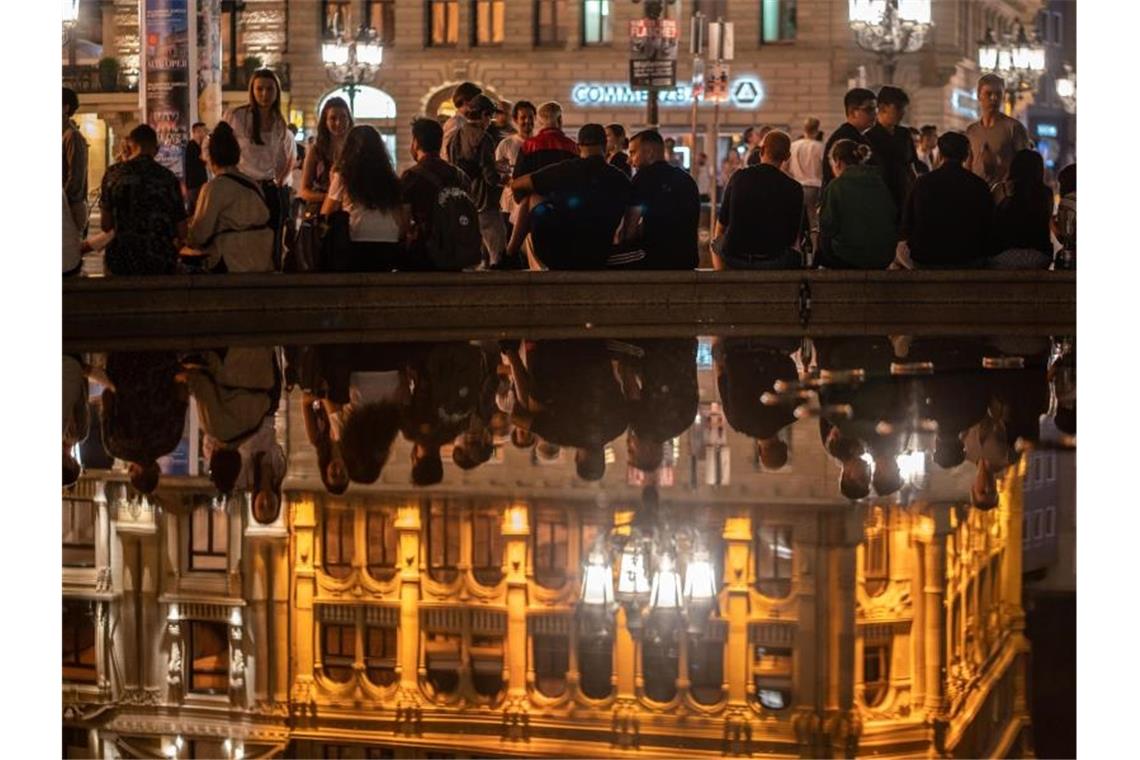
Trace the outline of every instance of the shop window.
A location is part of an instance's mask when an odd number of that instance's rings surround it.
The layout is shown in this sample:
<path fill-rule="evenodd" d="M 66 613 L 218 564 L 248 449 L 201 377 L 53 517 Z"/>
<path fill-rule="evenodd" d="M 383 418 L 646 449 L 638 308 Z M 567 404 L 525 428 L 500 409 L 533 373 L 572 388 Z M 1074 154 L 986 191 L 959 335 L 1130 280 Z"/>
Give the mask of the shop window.
<path fill-rule="evenodd" d="M 863 666 L 864 700 L 869 707 L 874 707 L 880 704 L 886 696 L 889 685 L 890 647 L 887 643 L 878 645 L 869 645 L 864 647 Z"/>
<path fill-rule="evenodd" d="M 540 693 L 548 697 L 557 697 L 564 693 L 567 685 L 566 676 L 569 669 L 569 644 L 568 637 L 563 635 L 535 635 L 532 642 L 534 655 L 534 666 L 536 686 Z"/>
<path fill-rule="evenodd" d="M 612 42 L 612 31 L 611 0 L 584 0 L 582 13 L 583 23 L 583 44 L 588 45 L 595 45 L 608 44 Z"/>
<path fill-rule="evenodd" d="M 395 668 L 397 653 L 397 628 L 370 626 L 365 629 L 365 662 L 367 677 L 374 684 L 381 686 L 388 686 L 396 682 Z"/>
<path fill-rule="evenodd" d="M 724 642 L 720 636 L 714 638 L 694 639 L 690 640 L 688 660 L 689 664 L 690 692 L 698 703 L 708 705 L 717 703 L 721 699 L 723 682 Z"/>
<path fill-rule="evenodd" d="M 535 46 L 563 46 L 566 41 L 565 27 L 561 22 L 567 17 L 566 0 L 535 0 L 534 17 L 535 21 L 534 42 Z"/>
<path fill-rule="evenodd" d="M 62 498 L 62 558 L 64 567 L 93 567 L 95 563 L 95 505 L 92 500 L 82 499 Z"/>
<path fill-rule="evenodd" d="M 792 528 L 788 526 L 761 525 L 757 533 L 756 568 L 756 577 L 757 589 L 765 596 L 776 599 L 788 597 L 791 590 L 792 564 L 793 559 Z"/>
<path fill-rule="evenodd" d="M 578 662 L 580 674 L 580 688 L 583 694 L 592 699 L 603 699 L 610 695 L 612 688 L 612 638 L 603 636 L 593 636 L 591 637 L 580 637 L 578 641 Z"/>
<path fill-rule="evenodd" d="M 865 532 L 864 553 L 864 577 L 867 593 L 872 596 L 880 594 L 887 588 L 889 576 L 889 532 L 883 508 L 876 506 L 872 510 Z"/>
<path fill-rule="evenodd" d="M 323 624 L 322 629 L 322 666 L 324 674 L 331 680 L 341 683 L 349 681 L 352 675 L 355 655 L 355 625 Z"/>
<path fill-rule="evenodd" d="M 793 654 L 790 648 L 771 647 L 764 645 L 755 645 L 753 671 L 756 698 L 765 709 L 772 710 L 783 710 L 791 705 L 791 688 L 793 661 Z"/>
<path fill-rule="evenodd" d="M 427 632 L 425 643 L 425 661 L 428 683 L 437 695 L 446 695 L 454 693 L 458 689 L 461 663 L 461 650 L 462 638 L 459 634 Z"/>
<path fill-rule="evenodd" d="M 354 551 L 354 517 L 352 512 L 347 510 L 326 510 L 324 515 L 323 534 L 323 569 L 330 576 L 341 579 L 345 578 L 351 573 Z"/>
<path fill-rule="evenodd" d="M 502 537 L 502 511 L 495 509 L 483 509 L 474 512 L 472 516 L 472 571 L 476 581 L 482 585 L 491 586 L 497 585 L 502 579 L 503 544 Z"/>
<path fill-rule="evenodd" d="M 431 502 L 428 523 L 428 542 L 429 574 L 434 580 L 449 583 L 455 580 L 458 574 L 457 566 L 459 559 L 459 511 L 457 506 L 446 501 L 440 500 Z"/>
<path fill-rule="evenodd" d="M 224 508 L 214 508 L 209 501 L 198 505 L 194 508 L 190 518 L 191 525 L 189 555 L 189 570 L 196 571 L 226 572 L 227 568 L 227 560 L 229 521 Z"/>
<path fill-rule="evenodd" d="M 94 603 L 86 600 L 64 599 L 63 604 L 62 642 L 63 646 L 63 681 L 73 683 L 96 683 L 95 630 L 95 616 Z"/>
<path fill-rule="evenodd" d="M 367 541 L 367 561 L 369 574 L 374 577 L 387 580 L 394 576 L 396 571 L 397 539 L 394 513 L 387 510 L 372 510 L 367 513 L 366 523 Z"/>
<path fill-rule="evenodd" d="M 484 697 L 493 698 L 501 692 L 504 686 L 503 677 L 503 641 L 501 637 L 481 636 L 473 636 L 471 640 L 470 653 L 472 685 L 477 694 Z"/>
<path fill-rule="evenodd" d="M 473 0 L 473 20 L 474 24 L 473 35 L 473 44 L 477 46 L 488 46 L 501 45 L 505 38 L 505 0 Z"/>
<path fill-rule="evenodd" d="M 542 587 L 554 589 L 562 587 L 566 581 L 568 562 L 568 530 L 565 510 L 545 508 L 537 510 L 534 529 L 534 570 L 536 582 Z"/>
<path fill-rule="evenodd" d="M 222 0 L 220 22 L 222 57 L 222 76 L 225 89 L 242 89 L 246 84 L 240 79 L 243 65 L 242 53 L 245 49 L 245 32 L 242 22 L 242 14 L 246 4 L 241 0 Z"/>
<path fill-rule="evenodd" d="M 428 0 L 428 45 L 434 47 L 457 46 L 459 37 L 459 0 Z"/>
<path fill-rule="evenodd" d="M 761 43 L 791 41 L 796 38 L 797 16 L 797 0 L 761 0 L 760 6 L 761 22 Z"/>
<path fill-rule="evenodd" d="M 221 622 L 190 621 L 188 628 L 189 634 L 188 649 L 190 653 L 190 666 L 189 691 L 195 693 L 218 694 L 225 693 L 228 687 L 229 667 L 229 649 L 227 625 Z"/>
<path fill-rule="evenodd" d="M 395 0 L 366 0 L 365 10 L 368 25 L 377 33 L 379 42 L 383 45 L 388 46 L 393 44 L 395 40 Z"/>

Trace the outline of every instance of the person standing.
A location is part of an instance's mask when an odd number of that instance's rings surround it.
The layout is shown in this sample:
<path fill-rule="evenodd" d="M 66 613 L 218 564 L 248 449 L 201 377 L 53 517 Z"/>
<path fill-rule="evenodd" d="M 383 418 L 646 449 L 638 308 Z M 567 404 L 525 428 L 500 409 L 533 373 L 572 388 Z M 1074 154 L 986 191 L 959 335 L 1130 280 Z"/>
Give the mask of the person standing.
<path fill-rule="evenodd" d="M 875 123 L 863 136 L 872 149 L 871 162 L 879 166 L 884 180 L 894 200 L 896 209 L 901 212 L 914 181 L 915 146 L 909 130 L 901 125 L 910 99 L 902 89 L 888 85 L 881 88 L 877 96 L 878 109 Z"/>
<path fill-rule="evenodd" d="M 844 97 L 846 121 L 831 133 L 825 145 L 824 155 L 829 157 L 835 143 L 841 139 L 850 139 L 857 143 L 866 143 L 863 133 L 874 124 L 876 109 L 876 95 L 871 90 L 863 88 L 855 88 L 848 91 Z M 821 189 L 834 178 L 829 163 L 825 161 L 823 165 Z"/>
<path fill-rule="evenodd" d="M 179 181 L 170 170 L 157 163 L 158 139 L 154 129 L 144 124 L 135 128 L 129 135 L 132 151 L 129 160 L 115 164 L 105 173 L 100 194 L 100 222 L 104 232 L 115 232 L 106 252 L 106 267 L 113 275 L 141 275 L 170 274 L 175 271 L 178 253 L 178 242 L 186 237 L 186 211 Z"/>
<path fill-rule="evenodd" d="M 454 114 L 446 120 L 443 126 L 443 140 L 442 155 L 448 155 L 451 141 L 462 127 L 466 124 L 468 117 L 467 111 L 469 103 L 476 97 L 482 94 L 482 89 L 477 85 L 471 82 L 463 82 L 457 86 L 453 92 L 452 101 L 455 108 Z"/>
<path fill-rule="evenodd" d="M 517 126 L 517 131 L 503 138 L 496 147 L 495 156 L 496 165 L 503 183 L 499 206 L 503 219 L 508 241 L 517 219 L 519 206 L 515 201 L 509 186 L 523 146 L 534 133 L 536 118 L 536 108 L 531 102 L 523 100 L 518 102 L 513 108 L 513 119 Z M 518 261 L 509 263 L 519 268 L 525 268 L 524 262 Z"/>
<path fill-rule="evenodd" d="M 506 233 L 499 206 L 502 191 L 495 159 L 496 144 L 489 131 L 490 123 L 496 109 L 494 102 L 483 94 L 477 96 L 468 103 L 466 120 L 447 148 L 447 160 L 465 173 L 471 180 L 472 198 L 479 213 L 480 232 L 483 240 L 483 256 L 485 265 L 496 268 L 500 265 L 506 246 Z"/>
<path fill-rule="evenodd" d="M 972 156 L 970 170 L 985 181 L 990 186 L 1007 178 L 1014 155 L 1017 151 L 1032 147 L 1025 127 L 1017 120 L 1003 114 L 1000 109 L 1004 99 L 1004 80 L 996 74 L 986 74 L 978 80 L 977 95 L 981 112 L 979 120 L 969 125 L 965 131 L 970 143 Z"/>
<path fill-rule="evenodd" d="M 208 180 L 206 163 L 202 150 L 207 133 L 206 125 L 202 122 L 197 122 L 192 125 L 191 132 L 191 138 L 188 142 L 184 155 L 184 166 L 183 179 L 186 190 L 186 197 L 188 212 L 193 214 L 197 204 L 199 193 Z"/>
<path fill-rule="evenodd" d="M 771 131 L 765 137 L 761 147 L 761 163 L 736 171 L 729 183 L 719 210 L 716 237 L 723 231 L 724 243 L 720 252 L 713 252 L 714 269 L 795 269 L 801 266 L 801 256 L 795 248 L 800 236 L 804 192 L 801 185 L 779 169 L 789 157 L 791 140 L 785 132 Z"/>
<path fill-rule="evenodd" d="M 698 188 L 699 197 L 700 203 L 709 203 L 711 199 L 711 195 L 714 178 L 707 153 L 701 152 L 698 158 L 698 166 L 695 180 Z"/>
<path fill-rule="evenodd" d="M 824 157 L 824 144 L 819 141 L 820 129 L 819 119 L 810 116 L 804 123 L 803 136 L 791 143 L 788 173 L 802 185 L 804 190 L 804 205 L 814 250 L 818 241 L 819 221 L 819 209 Z"/>
<path fill-rule="evenodd" d="M 835 178 L 824 191 L 822 208 L 820 212 L 820 245 L 817 263 L 828 269 L 886 269 L 894 257 L 896 248 L 896 209 L 892 198 L 876 167 L 865 165 L 871 151 L 867 145 L 848 140 L 840 140 L 834 144 L 829 158 Z"/>
<path fill-rule="evenodd" d="M 79 101 L 75 92 L 66 86 L 63 90 L 63 125 L 62 136 L 63 158 L 63 189 L 66 195 L 70 214 L 81 238 L 87 226 L 87 202 L 88 180 L 87 176 L 88 162 L 88 145 L 73 118 L 79 107 Z"/>
<path fill-rule="evenodd" d="M 287 184 L 296 157 L 296 144 L 281 112 L 281 87 L 277 76 L 271 69 L 263 68 L 254 72 L 250 79 L 247 104 L 234 108 L 222 119 L 232 127 L 240 148 L 241 160 L 237 170 L 260 184 L 270 210 L 270 226 L 274 233 L 273 253 L 275 265 L 280 261 L 282 233 L 287 207 Z"/>
<path fill-rule="evenodd" d="M 917 150 L 917 162 L 925 169 L 916 169 L 918 174 L 924 174 L 935 169 L 937 162 L 937 142 L 938 134 L 936 125 L 925 125 L 920 128 Z"/>
<path fill-rule="evenodd" d="M 628 179 L 632 174 L 629 157 L 625 150 L 628 145 L 624 126 L 617 123 L 611 123 L 605 127 L 606 135 L 606 158 L 609 163 L 623 172 Z"/>

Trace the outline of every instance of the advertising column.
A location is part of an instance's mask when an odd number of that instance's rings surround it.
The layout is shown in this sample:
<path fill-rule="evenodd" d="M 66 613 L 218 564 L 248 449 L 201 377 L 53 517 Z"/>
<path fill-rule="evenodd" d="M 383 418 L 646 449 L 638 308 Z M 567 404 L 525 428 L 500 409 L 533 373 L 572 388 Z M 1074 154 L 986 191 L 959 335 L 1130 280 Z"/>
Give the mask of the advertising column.
<path fill-rule="evenodd" d="M 157 131 L 159 145 L 158 162 L 172 171 L 181 179 L 183 174 L 183 155 L 192 122 L 192 105 L 196 104 L 197 77 L 191 77 L 191 39 L 196 30 L 196 16 L 187 11 L 193 0 L 142 0 L 141 29 L 142 51 L 140 94 L 144 121 Z"/>

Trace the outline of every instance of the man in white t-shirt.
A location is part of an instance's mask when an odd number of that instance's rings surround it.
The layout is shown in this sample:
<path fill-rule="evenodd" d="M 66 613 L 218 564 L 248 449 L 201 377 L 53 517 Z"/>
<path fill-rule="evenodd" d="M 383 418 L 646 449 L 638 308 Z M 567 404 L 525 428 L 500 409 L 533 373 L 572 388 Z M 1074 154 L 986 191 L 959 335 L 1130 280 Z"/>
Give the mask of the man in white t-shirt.
<path fill-rule="evenodd" d="M 818 214 L 822 181 L 824 155 L 824 145 L 820 138 L 820 120 L 814 117 L 805 119 L 803 136 L 791 143 L 791 153 L 788 164 L 788 173 L 804 187 L 804 207 L 808 217 L 814 250 L 817 243 L 818 229 Z"/>
<path fill-rule="evenodd" d="M 536 120 L 536 107 L 530 101 L 520 100 L 513 108 L 512 115 L 518 131 L 505 137 L 498 143 L 495 153 L 495 162 L 500 174 L 503 178 L 504 184 L 500 202 L 500 209 L 508 226 L 508 240 L 510 236 L 509 228 L 515 224 L 518 214 L 519 204 L 515 202 L 509 186 L 519 154 L 525 141 L 533 136 Z"/>

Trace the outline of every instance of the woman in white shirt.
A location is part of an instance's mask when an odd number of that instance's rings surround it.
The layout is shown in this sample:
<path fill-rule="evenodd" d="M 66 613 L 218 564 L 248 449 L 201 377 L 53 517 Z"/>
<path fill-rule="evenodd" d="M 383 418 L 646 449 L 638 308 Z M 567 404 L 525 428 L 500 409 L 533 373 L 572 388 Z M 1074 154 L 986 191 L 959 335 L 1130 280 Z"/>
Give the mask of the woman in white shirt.
<path fill-rule="evenodd" d="M 402 205 L 400 183 L 379 133 L 371 126 L 355 126 L 349 133 L 331 175 L 330 187 L 321 210 L 322 215 L 329 216 L 341 211 L 347 212 L 349 242 L 344 250 L 334 250 L 330 259 L 335 271 L 376 272 L 397 269 L 403 257 L 400 242 L 405 236 L 408 225 L 407 215 Z"/>
<path fill-rule="evenodd" d="M 240 148 L 241 157 L 238 170 L 261 185 L 270 209 L 270 224 L 275 234 L 273 247 L 275 262 L 280 248 L 281 232 L 287 207 L 287 186 L 295 161 L 296 145 L 281 110 L 281 89 L 279 80 L 271 69 L 256 70 L 250 79 L 248 104 L 232 109 L 223 119 L 232 127 Z"/>

